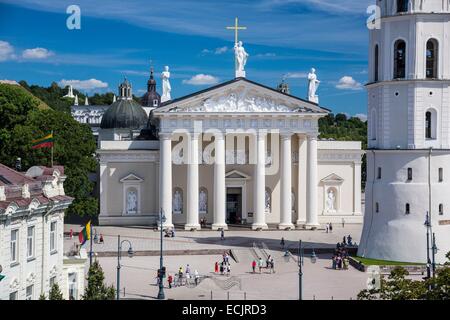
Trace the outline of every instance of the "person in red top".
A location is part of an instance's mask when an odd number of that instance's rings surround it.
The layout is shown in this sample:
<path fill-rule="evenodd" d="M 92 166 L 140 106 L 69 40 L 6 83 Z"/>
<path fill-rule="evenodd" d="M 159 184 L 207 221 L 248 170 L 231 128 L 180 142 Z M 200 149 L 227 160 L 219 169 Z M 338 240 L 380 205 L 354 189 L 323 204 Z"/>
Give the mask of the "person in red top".
<path fill-rule="evenodd" d="M 252 262 L 252 267 L 253 273 L 255 273 L 256 263 L 256 262 L 254 259 Z"/>
<path fill-rule="evenodd" d="M 214 272 L 217 273 L 219 272 L 219 266 L 218 262 L 215 262 L 215 267 Z"/>
<path fill-rule="evenodd" d="M 171 274 L 170 276 L 169 274 L 168 279 L 169 288 L 173 288 L 172 287 L 173 278 Z"/>

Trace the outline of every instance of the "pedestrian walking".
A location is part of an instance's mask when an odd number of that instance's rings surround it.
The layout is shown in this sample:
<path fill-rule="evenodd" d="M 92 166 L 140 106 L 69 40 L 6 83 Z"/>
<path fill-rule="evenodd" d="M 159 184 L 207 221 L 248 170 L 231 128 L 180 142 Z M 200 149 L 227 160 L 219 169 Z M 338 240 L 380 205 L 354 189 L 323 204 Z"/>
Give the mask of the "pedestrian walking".
<path fill-rule="evenodd" d="M 217 273 L 219 272 L 219 263 L 216 261 L 215 263 L 214 272 Z"/>
<path fill-rule="evenodd" d="M 231 266 L 229 263 L 226 267 L 227 271 L 227 275 L 230 276 L 231 270 Z"/>
<path fill-rule="evenodd" d="M 326 233 L 330 232 L 329 231 L 329 225 L 327 222 L 326 227 Z"/>
<path fill-rule="evenodd" d="M 224 229 L 221 229 L 221 240 L 222 240 L 226 239 L 224 237 Z"/>
<path fill-rule="evenodd" d="M 71 240 L 73 237 L 73 229 L 70 229 L 70 231 L 69 236 Z"/>
<path fill-rule="evenodd" d="M 172 275 L 169 275 L 168 278 L 168 282 L 169 288 L 173 288 L 172 287 L 173 278 Z"/>
<path fill-rule="evenodd" d="M 342 218 L 342 225 L 343 229 L 345 225 L 345 220 L 346 219 Z"/>
<path fill-rule="evenodd" d="M 100 236 L 99 242 L 102 244 L 104 243 L 103 235 L 101 233 Z"/>
<path fill-rule="evenodd" d="M 252 266 L 252 270 L 254 274 L 255 272 L 256 266 L 257 264 L 255 260 L 253 260 L 251 266 Z"/>
<path fill-rule="evenodd" d="M 261 257 L 260 257 L 258 262 L 259 272 L 260 274 L 261 272 L 261 270 L 263 266 L 263 261 Z"/>
<path fill-rule="evenodd" d="M 343 243 L 342 241 L 343 245 L 346 245 L 346 238 L 344 235 L 343 239 Z"/>
<path fill-rule="evenodd" d="M 271 274 L 272 272 L 275 273 L 274 266 L 274 261 L 273 257 L 271 257 L 270 262 Z"/>
<path fill-rule="evenodd" d="M 199 274 L 197 269 L 196 268 L 194 272 L 195 282 L 196 287 L 198 284 L 199 278 Z"/>
<path fill-rule="evenodd" d="M 283 236 L 281 239 L 281 240 L 280 244 L 282 249 L 284 249 L 285 245 L 285 241 Z"/>
<path fill-rule="evenodd" d="M 330 221 L 329 226 L 330 233 L 332 233 L 333 228 L 331 223 Z"/>
<path fill-rule="evenodd" d="M 348 245 L 352 245 L 352 237 L 349 235 L 348 234 L 347 241 Z"/>
<path fill-rule="evenodd" d="M 336 261 L 336 255 L 333 255 L 332 260 L 332 268 L 335 269 L 336 269 L 337 266 Z"/>

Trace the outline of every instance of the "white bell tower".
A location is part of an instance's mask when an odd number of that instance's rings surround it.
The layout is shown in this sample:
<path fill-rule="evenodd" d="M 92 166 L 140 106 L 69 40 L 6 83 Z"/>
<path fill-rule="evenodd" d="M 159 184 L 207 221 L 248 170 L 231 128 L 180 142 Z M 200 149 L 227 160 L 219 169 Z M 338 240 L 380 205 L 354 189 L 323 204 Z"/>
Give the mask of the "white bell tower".
<path fill-rule="evenodd" d="M 358 255 L 378 259 L 409 262 L 426 262 L 427 249 L 425 220 L 427 211 L 431 212 L 432 231 L 436 234 L 437 262 L 444 262 L 446 253 L 450 250 L 450 0 L 377 0 L 381 15 L 380 28 L 370 30 L 368 101 L 368 137 L 366 199 L 364 226 Z"/>

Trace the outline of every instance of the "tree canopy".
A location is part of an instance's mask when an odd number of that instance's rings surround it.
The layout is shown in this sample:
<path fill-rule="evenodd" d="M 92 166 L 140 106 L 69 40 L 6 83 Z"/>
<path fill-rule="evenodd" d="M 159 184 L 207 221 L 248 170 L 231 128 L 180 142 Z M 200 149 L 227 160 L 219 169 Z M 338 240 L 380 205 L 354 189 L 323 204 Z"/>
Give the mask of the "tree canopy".
<path fill-rule="evenodd" d="M 39 101 L 26 91 L 22 91 L 12 88 L 17 86 L 0 84 L 0 162 L 13 168 L 17 158 L 20 157 L 22 161 L 22 170 L 26 170 L 30 167 L 36 165 L 51 166 L 50 149 L 46 148 L 33 150 L 31 146 L 34 139 L 41 138 L 53 131 L 54 137 L 54 164 L 64 165 L 67 178 L 65 185 L 66 194 L 76 198 L 66 213 L 82 216 L 88 215 L 93 216 L 97 215 L 98 209 L 98 201 L 91 196 L 93 185 L 88 178 L 88 174 L 96 170 L 95 152 L 96 148 L 95 141 L 89 126 L 77 122 L 67 113 L 51 109 L 42 110 L 38 108 Z"/>
<path fill-rule="evenodd" d="M 104 274 L 100 264 L 96 259 L 89 269 L 87 280 L 88 284 L 85 290 L 84 294 L 82 298 L 84 300 L 115 300 L 115 290 L 113 286 L 107 286 L 104 282 Z"/>

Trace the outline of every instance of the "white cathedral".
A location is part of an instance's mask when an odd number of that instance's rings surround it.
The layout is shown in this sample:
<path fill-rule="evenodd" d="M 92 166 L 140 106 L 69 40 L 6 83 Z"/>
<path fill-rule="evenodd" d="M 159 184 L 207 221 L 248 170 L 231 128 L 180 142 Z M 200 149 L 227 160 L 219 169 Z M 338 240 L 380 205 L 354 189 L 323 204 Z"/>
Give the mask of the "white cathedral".
<path fill-rule="evenodd" d="M 427 262 L 427 238 L 425 220 L 429 223 L 436 239 L 436 261 L 442 263 L 446 260 L 445 254 L 450 251 L 450 53 L 450 0 L 376 0 L 381 11 L 380 26 L 370 31 L 368 102 L 368 136 L 366 200 L 364 226 L 358 255 L 378 259 L 412 262 Z M 431 218 L 425 219 L 428 211 Z"/>
<path fill-rule="evenodd" d="M 285 83 L 277 90 L 249 80 L 244 69 L 248 56 L 242 43 L 235 46 L 236 78 L 201 91 L 176 99 L 171 98 L 170 74 L 168 66 L 161 75 L 163 92 L 161 97 L 156 91 L 156 84 L 152 69 L 147 91 L 139 104 L 133 100 L 131 84 L 126 80 L 119 86 L 118 98 L 102 116 L 98 139 L 100 206 L 99 224 L 104 225 L 156 225 L 160 212 L 165 213 L 165 227 L 180 226 L 188 230 L 198 230 L 202 225 L 215 230 L 238 224 L 256 230 L 271 228 L 292 229 L 297 227 L 314 229 L 328 222 L 362 223 L 361 198 L 361 143 L 349 141 L 323 141 L 319 139 L 318 120 L 328 114 L 329 110 L 319 106 L 316 91 L 319 83 L 314 69 L 310 72 L 308 99 L 303 99 L 287 94 Z"/>

